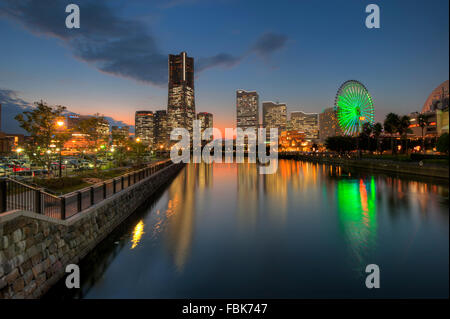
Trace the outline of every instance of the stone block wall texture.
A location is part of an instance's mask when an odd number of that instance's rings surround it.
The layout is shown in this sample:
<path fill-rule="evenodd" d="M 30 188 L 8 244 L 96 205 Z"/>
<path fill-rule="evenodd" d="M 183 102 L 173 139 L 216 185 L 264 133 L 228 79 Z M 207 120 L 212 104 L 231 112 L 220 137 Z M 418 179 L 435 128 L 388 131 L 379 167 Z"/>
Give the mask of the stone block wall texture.
<path fill-rule="evenodd" d="M 142 204 L 160 187 L 164 184 L 182 168 L 184 164 L 172 164 L 149 177 L 72 217 L 66 220 L 59 220 L 27 211 L 14 211 L 0 214 L 0 299 L 19 298 L 39 298 L 53 285 L 65 275 L 65 267 L 69 264 L 76 264 L 116 227 Z"/>

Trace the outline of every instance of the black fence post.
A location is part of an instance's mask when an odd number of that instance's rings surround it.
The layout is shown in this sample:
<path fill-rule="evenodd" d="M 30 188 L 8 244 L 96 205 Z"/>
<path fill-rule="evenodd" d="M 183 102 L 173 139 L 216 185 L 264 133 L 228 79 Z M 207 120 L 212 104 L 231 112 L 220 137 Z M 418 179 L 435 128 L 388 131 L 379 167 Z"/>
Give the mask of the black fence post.
<path fill-rule="evenodd" d="M 77 211 L 80 212 L 81 212 L 82 208 L 82 194 L 83 193 L 79 192 L 77 194 Z"/>
<path fill-rule="evenodd" d="M 106 191 L 106 182 L 104 182 L 103 185 L 103 199 L 106 199 L 107 192 Z"/>
<path fill-rule="evenodd" d="M 123 190 L 124 186 L 124 176 L 121 176 L 121 190 Z"/>
<path fill-rule="evenodd" d="M 117 193 L 116 192 L 116 179 L 113 179 L 113 194 Z"/>
<path fill-rule="evenodd" d="M 5 212 L 7 209 L 7 188 L 6 179 L 1 179 L 0 182 L 0 213 Z"/>
<path fill-rule="evenodd" d="M 61 209 L 61 219 L 64 220 L 66 219 L 66 198 L 64 197 L 60 197 Z"/>
<path fill-rule="evenodd" d="M 90 202 L 91 206 L 94 205 L 94 187 L 90 187 Z"/>
<path fill-rule="evenodd" d="M 35 192 L 35 212 L 38 214 L 42 214 L 41 203 L 41 193 L 39 189 L 36 189 Z"/>

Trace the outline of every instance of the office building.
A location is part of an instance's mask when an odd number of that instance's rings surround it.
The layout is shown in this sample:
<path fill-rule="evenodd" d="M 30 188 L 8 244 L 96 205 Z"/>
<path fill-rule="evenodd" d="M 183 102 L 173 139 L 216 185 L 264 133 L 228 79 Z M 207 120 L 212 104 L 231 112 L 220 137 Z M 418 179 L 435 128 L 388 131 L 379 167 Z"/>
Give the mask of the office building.
<path fill-rule="evenodd" d="M 206 128 L 213 128 L 213 114 L 206 112 L 201 112 L 197 114 L 197 120 L 200 120 L 201 122 L 201 131 L 203 137 L 203 133 Z M 212 140 L 212 139 L 213 138 L 209 139 Z"/>
<path fill-rule="evenodd" d="M 294 130 L 304 132 L 306 139 L 313 140 L 319 140 L 319 115 L 316 113 L 307 113 L 299 111 L 294 111 L 296 112 L 291 112 L 287 127 L 288 130 Z"/>
<path fill-rule="evenodd" d="M 328 137 L 335 136 L 343 135 L 340 127 L 338 122 L 337 115 L 333 107 L 329 108 L 325 108 L 323 112 L 319 114 L 319 139 L 321 143 L 324 143 Z"/>
<path fill-rule="evenodd" d="M 136 111 L 135 116 L 135 137 L 144 145 L 151 147 L 153 147 L 154 141 L 154 115 L 152 111 Z"/>
<path fill-rule="evenodd" d="M 195 110 L 194 81 L 194 59 L 187 56 L 186 52 L 182 52 L 178 55 L 169 55 L 169 72 L 168 95 L 168 107 L 167 111 L 168 115 L 168 120 L 169 132 L 175 128 L 184 128 L 188 130 L 192 136 L 192 131 L 193 121 L 196 115 Z"/>
<path fill-rule="evenodd" d="M 154 148 L 161 150 L 167 150 L 169 143 L 169 137 L 170 139 L 168 128 L 168 118 L 166 110 L 157 110 L 154 115 L 154 144 L 155 142 Z"/>
<path fill-rule="evenodd" d="M 257 92 L 251 91 L 237 90 L 236 93 L 237 122 L 237 127 L 243 129 L 243 130 L 251 128 L 256 130 L 259 128 L 259 97 Z"/>
<path fill-rule="evenodd" d="M 262 102 L 263 110 L 263 127 L 266 128 L 266 135 L 268 140 L 271 128 L 278 128 L 278 135 L 280 135 L 282 131 L 286 131 L 287 123 L 287 109 L 286 104 L 282 103 L 266 102 Z"/>

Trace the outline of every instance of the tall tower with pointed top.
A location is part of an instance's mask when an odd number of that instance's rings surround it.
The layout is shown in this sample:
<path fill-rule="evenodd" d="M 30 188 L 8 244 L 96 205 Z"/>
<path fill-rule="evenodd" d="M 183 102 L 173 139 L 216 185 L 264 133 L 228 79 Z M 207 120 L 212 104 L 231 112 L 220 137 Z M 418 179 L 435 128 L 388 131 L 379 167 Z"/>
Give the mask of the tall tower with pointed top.
<path fill-rule="evenodd" d="M 182 52 L 178 55 L 169 55 L 168 66 L 169 72 L 168 95 L 168 107 L 167 111 L 168 119 L 169 132 L 175 128 L 184 128 L 188 130 L 192 136 L 193 119 L 195 121 L 195 107 L 194 84 L 194 60 L 192 57 L 188 57 L 186 52 Z"/>

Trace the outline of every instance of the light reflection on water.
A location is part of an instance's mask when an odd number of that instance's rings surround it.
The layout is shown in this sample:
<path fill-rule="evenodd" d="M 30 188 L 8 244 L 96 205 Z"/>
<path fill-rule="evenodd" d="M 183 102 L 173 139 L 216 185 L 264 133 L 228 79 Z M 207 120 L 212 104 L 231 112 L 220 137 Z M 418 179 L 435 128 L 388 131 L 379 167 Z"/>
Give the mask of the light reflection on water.
<path fill-rule="evenodd" d="M 350 171 L 337 166 L 285 160 L 281 160 L 276 175 L 260 175 L 256 164 L 188 164 L 153 205 L 143 212 L 130 229 L 119 234 L 119 245 L 106 249 L 106 253 L 96 254 L 94 270 L 88 270 L 96 276 L 84 280 L 81 295 L 88 298 L 156 298 L 246 297 L 250 298 L 271 297 L 275 298 L 392 297 L 448 297 L 448 186 L 408 179 Z M 375 292 L 364 287 L 365 265 L 376 262 L 381 268 L 383 288 Z"/>

